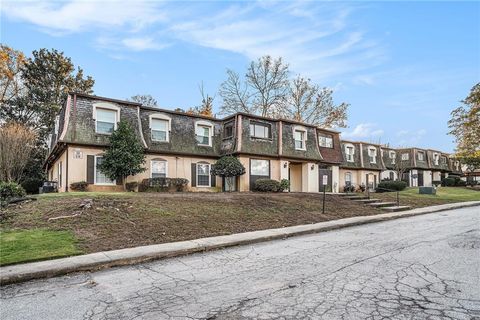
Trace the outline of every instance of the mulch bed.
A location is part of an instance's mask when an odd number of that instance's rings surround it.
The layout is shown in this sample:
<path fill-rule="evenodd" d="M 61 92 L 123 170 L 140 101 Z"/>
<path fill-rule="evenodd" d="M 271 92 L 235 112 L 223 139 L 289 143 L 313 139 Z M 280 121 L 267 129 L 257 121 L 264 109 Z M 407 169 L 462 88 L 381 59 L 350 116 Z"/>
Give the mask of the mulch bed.
<path fill-rule="evenodd" d="M 6 210 L 0 223 L 2 229 L 21 229 L 44 228 L 52 230 L 72 230 L 79 241 L 78 246 L 86 253 L 177 241 L 265 229 L 313 223 L 344 218 L 378 214 L 383 211 L 333 195 L 327 195 L 326 212 L 322 214 L 321 194 L 292 193 L 272 194 L 244 193 L 143 193 L 98 195 L 85 193 L 85 195 L 44 197 L 39 197 L 38 201 L 10 206 Z"/>

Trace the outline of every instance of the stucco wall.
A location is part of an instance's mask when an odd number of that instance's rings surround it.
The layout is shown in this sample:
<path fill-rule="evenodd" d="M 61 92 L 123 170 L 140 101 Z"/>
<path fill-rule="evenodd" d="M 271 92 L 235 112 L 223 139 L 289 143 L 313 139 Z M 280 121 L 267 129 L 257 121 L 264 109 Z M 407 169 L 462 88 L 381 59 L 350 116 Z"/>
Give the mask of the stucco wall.
<path fill-rule="evenodd" d="M 301 192 L 302 190 L 302 164 L 290 164 L 290 191 L 293 192 Z"/>

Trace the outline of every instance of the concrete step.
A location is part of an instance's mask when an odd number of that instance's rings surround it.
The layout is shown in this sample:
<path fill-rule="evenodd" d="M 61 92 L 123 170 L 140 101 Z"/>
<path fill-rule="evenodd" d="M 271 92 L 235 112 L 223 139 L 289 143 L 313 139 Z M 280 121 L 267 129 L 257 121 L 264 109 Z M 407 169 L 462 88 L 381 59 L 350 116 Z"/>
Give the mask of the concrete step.
<path fill-rule="evenodd" d="M 408 206 L 394 206 L 390 207 L 382 207 L 381 209 L 388 212 L 395 212 L 408 210 L 412 207 Z"/>
<path fill-rule="evenodd" d="M 355 195 L 353 196 L 347 196 L 344 198 L 351 200 L 357 200 L 368 199 L 368 197 L 367 196 Z"/>
<path fill-rule="evenodd" d="M 389 207 L 396 206 L 396 202 L 377 202 L 375 203 L 370 203 L 369 205 L 373 207 Z"/>
<path fill-rule="evenodd" d="M 368 204 L 377 203 L 381 201 L 380 199 L 360 199 L 359 200 L 355 200 L 353 201 L 361 203 L 365 204 Z"/>

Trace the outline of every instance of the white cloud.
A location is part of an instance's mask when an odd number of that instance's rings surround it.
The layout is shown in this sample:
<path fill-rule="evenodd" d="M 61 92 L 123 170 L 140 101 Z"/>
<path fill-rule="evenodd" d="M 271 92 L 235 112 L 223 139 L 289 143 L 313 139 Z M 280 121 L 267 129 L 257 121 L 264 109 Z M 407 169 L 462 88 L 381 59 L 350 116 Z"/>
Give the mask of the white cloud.
<path fill-rule="evenodd" d="M 72 0 L 68 2 L 50 1 L 32 1 L 22 2 L 7 0 L 2 2 L 3 6 L 2 11 L 7 17 L 27 22 L 36 25 L 42 30 L 59 35 L 94 31 L 96 39 L 95 44 L 98 48 L 116 51 L 123 49 L 139 51 L 164 48 L 167 44 L 183 41 L 206 47 L 224 50 L 241 54 L 252 60 L 264 55 L 281 56 L 290 64 L 294 73 L 302 73 L 316 81 L 328 80 L 335 76 L 351 74 L 379 64 L 384 60 L 384 51 L 380 45 L 368 37 L 368 33 L 357 26 L 352 27 L 350 23 L 351 16 L 355 11 L 355 5 L 351 3 L 345 4 L 313 2 L 244 2 L 236 5 L 227 2 L 177 3 L 166 3 L 154 1 L 117 1 L 113 0 L 93 1 Z M 115 39 L 115 41 L 105 41 L 105 39 Z"/>
<path fill-rule="evenodd" d="M 361 123 L 356 126 L 352 131 L 348 132 L 349 131 L 345 132 L 342 133 L 342 137 L 350 139 L 355 139 L 376 138 L 381 136 L 384 134 L 384 130 L 380 129 L 378 129 L 376 124 L 370 123 Z"/>
<path fill-rule="evenodd" d="M 165 19 L 165 15 L 160 11 L 156 3 L 147 1 L 117 1 L 113 0 L 93 1 L 88 1 L 76 0 L 67 2 L 51 1 L 15 1 L 7 0 L 2 2 L 2 12 L 12 18 L 28 22 L 36 25 L 49 32 L 58 34 L 73 33 L 109 28 L 127 27 L 133 30 L 139 30 L 145 26 L 161 20 Z"/>
<path fill-rule="evenodd" d="M 409 147 L 419 145 L 423 138 L 427 133 L 427 129 L 421 129 L 417 130 L 402 130 L 398 132 L 397 131 L 397 136 L 402 137 L 402 138 L 398 143 L 397 147 Z"/>

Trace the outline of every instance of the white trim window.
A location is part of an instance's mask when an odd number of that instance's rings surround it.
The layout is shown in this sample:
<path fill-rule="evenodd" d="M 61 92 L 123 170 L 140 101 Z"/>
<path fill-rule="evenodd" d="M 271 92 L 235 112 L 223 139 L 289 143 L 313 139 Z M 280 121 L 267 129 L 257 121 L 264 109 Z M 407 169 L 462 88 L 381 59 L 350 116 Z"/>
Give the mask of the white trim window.
<path fill-rule="evenodd" d="M 409 160 L 409 154 L 407 153 L 402 153 L 401 158 L 402 161 L 406 161 Z"/>
<path fill-rule="evenodd" d="M 396 152 L 394 151 L 389 151 L 389 157 L 391 161 L 391 164 L 395 164 L 396 160 Z"/>
<path fill-rule="evenodd" d="M 196 166 L 196 183 L 197 187 L 210 187 L 211 185 L 210 169 L 211 165 L 206 163 L 197 163 Z"/>
<path fill-rule="evenodd" d="M 420 161 L 424 161 L 424 152 L 422 151 L 418 151 L 417 154 L 417 159 Z"/>
<path fill-rule="evenodd" d="M 351 186 L 352 184 L 352 173 L 350 172 L 346 172 L 345 175 L 345 185 L 347 186 Z"/>
<path fill-rule="evenodd" d="M 440 155 L 437 153 L 435 153 L 433 154 L 434 164 L 438 166 L 439 165 L 439 161 Z"/>
<path fill-rule="evenodd" d="M 250 164 L 250 174 L 256 176 L 262 176 L 269 177 L 270 175 L 270 162 L 269 160 L 257 159 L 251 159 Z"/>
<path fill-rule="evenodd" d="M 95 108 L 95 119 L 96 133 L 105 134 L 111 134 L 117 127 L 118 111 L 110 109 L 102 108 Z"/>
<path fill-rule="evenodd" d="M 447 163 L 447 157 L 443 156 L 441 158 L 443 166 L 444 165 L 448 164 Z"/>
<path fill-rule="evenodd" d="M 207 146 L 212 146 L 213 130 L 213 126 L 211 123 L 204 121 L 197 121 L 195 125 L 195 132 L 196 140 L 198 145 Z"/>
<path fill-rule="evenodd" d="M 353 145 L 345 145 L 345 153 L 347 162 L 354 162 L 354 155 L 355 149 Z"/>
<path fill-rule="evenodd" d="M 307 134 L 306 130 L 301 128 L 295 128 L 294 131 L 294 137 L 295 149 L 298 150 L 306 150 L 306 146 Z"/>
<path fill-rule="evenodd" d="M 168 166 L 168 165 L 167 161 L 163 160 L 151 160 L 151 178 L 167 178 Z"/>
<path fill-rule="evenodd" d="M 109 178 L 104 174 L 100 171 L 99 166 L 103 161 L 103 156 L 95 156 L 94 176 L 95 179 L 94 182 L 95 185 L 114 185 L 116 184 L 115 180 L 113 180 Z"/>
<path fill-rule="evenodd" d="M 332 135 L 320 133 L 318 135 L 320 148 L 321 147 L 330 148 L 333 148 L 333 135 Z"/>
<path fill-rule="evenodd" d="M 168 142 L 169 138 L 168 133 L 169 133 L 168 126 L 168 121 L 163 119 L 154 119 L 154 117 L 151 121 L 151 136 L 153 141 L 166 142 Z"/>
<path fill-rule="evenodd" d="M 149 116 L 149 122 L 151 133 L 151 140 L 157 142 L 169 142 L 171 127 L 171 118 L 166 115 L 162 114 L 153 114 Z"/>
<path fill-rule="evenodd" d="M 375 164 L 376 162 L 377 151 L 375 147 L 368 147 L 368 154 L 370 163 L 371 163 Z"/>

